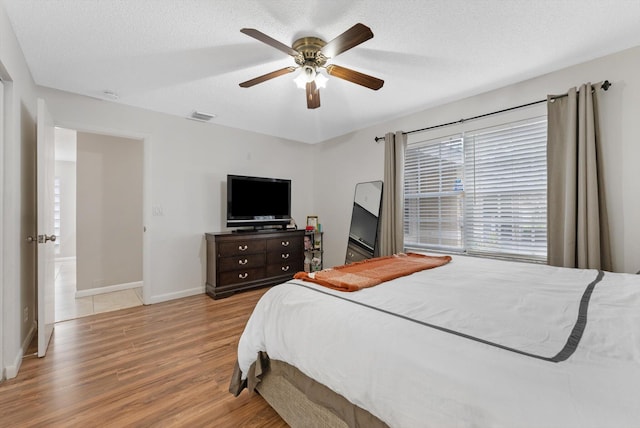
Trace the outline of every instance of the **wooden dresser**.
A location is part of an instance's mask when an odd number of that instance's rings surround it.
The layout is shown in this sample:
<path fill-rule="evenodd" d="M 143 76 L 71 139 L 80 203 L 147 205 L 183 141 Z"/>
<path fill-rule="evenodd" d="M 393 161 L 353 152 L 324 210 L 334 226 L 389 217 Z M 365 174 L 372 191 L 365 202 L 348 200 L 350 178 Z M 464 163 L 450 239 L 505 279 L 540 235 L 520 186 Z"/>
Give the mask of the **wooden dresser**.
<path fill-rule="evenodd" d="M 276 230 L 272 231 L 205 233 L 207 258 L 206 271 L 206 293 L 215 299 L 227 297 L 237 292 L 280 283 L 291 279 L 294 274 L 304 269 L 304 249 L 303 242 L 305 230 Z"/>

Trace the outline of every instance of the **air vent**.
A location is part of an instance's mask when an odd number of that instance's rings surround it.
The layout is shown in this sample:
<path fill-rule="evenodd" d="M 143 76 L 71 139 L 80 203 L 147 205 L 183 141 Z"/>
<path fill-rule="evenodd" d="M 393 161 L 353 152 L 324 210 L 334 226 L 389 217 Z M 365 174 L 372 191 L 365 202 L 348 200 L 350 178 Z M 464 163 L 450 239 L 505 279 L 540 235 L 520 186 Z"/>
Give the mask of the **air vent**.
<path fill-rule="evenodd" d="M 110 100 L 115 101 L 119 99 L 119 96 L 117 92 L 112 90 L 104 90 L 102 93 L 104 98 Z"/>
<path fill-rule="evenodd" d="M 214 118 L 215 118 L 215 115 L 197 111 L 195 111 L 187 118 L 194 120 L 205 122 L 209 121 Z"/>

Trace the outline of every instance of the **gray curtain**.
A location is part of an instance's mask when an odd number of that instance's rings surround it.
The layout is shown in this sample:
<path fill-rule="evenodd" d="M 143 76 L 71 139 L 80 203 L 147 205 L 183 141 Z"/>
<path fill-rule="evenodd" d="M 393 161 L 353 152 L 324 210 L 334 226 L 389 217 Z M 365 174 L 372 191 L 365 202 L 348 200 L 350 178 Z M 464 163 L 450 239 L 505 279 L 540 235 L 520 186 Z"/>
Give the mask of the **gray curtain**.
<path fill-rule="evenodd" d="M 407 137 L 403 132 L 399 131 L 394 134 L 390 132 L 385 135 L 384 183 L 380 236 L 380 257 L 404 252 L 403 206 L 404 198 L 403 190 L 404 186 L 404 159 Z"/>
<path fill-rule="evenodd" d="M 557 266 L 611 270 L 611 257 L 608 222 L 605 201 L 600 137 L 598 123 L 598 100 L 601 84 L 592 85 L 588 83 L 581 86 L 579 90 L 571 87 L 566 96 L 548 96 L 548 134 L 547 157 L 548 183 L 548 264 Z"/>

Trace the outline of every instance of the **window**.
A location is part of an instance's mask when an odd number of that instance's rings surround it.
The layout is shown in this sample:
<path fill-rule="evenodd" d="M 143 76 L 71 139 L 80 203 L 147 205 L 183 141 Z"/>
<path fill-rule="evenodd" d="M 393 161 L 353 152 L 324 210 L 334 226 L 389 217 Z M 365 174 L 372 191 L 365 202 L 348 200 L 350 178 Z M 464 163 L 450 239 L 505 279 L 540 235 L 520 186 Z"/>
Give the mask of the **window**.
<path fill-rule="evenodd" d="M 405 246 L 450 250 L 463 250 L 463 213 L 464 209 L 463 186 L 464 159 L 462 135 L 459 135 L 440 140 L 434 140 L 413 144 L 407 148 L 405 155 L 404 186 L 404 214 Z"/>
<path fill-rule="evenodd" d="M 54 251 L 56 255 L 60 254 L 60 225 L 61 221 L 60 214 L 60 177 L 55 177 L 54 180 L 54 234 L 57 238 L 54 243 Z"/>
<path fill-rule="evenodd" d="M 408 146 L 405 158 L 405 246 L 410 248 L 458 251 L 475 254 L 542 261 L 546 260 L 546 117 L 529 120 L 437 139 L 412 143 Z"/>

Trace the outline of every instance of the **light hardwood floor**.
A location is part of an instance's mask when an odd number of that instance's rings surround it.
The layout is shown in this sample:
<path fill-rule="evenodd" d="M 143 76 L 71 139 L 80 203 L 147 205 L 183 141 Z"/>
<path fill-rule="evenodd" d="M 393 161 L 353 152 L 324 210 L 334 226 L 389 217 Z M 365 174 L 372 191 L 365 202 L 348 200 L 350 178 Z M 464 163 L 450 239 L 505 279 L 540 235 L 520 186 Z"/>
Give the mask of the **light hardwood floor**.
<path fill-rule="evenodd" d="M 102 426 L 123 427 L 128 426 L 151 427 L 287 427 L 285 423 L 258 394 L 243 391 L 236 399 L 227 391 L 235 359 L 239 337 L 254 306 L 266 289 L 260 289 L 217 300 L 201 295 L 153 305 L 130 308 L 57 323 L 47 356 L 43 358 L 26 357 L 17 377 L 0 384 L 0 426 L 15 427 L 93 427 Z"/>

